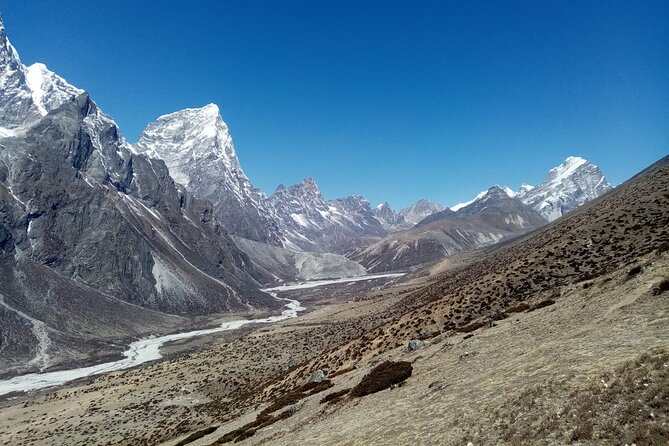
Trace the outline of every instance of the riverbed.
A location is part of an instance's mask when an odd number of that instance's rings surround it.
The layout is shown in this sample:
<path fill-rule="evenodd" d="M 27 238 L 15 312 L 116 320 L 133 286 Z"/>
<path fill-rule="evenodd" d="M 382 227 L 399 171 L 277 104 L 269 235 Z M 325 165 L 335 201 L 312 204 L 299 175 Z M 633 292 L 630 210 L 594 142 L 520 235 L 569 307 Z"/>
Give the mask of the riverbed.
<path fill-rule="evenodd" d="M 287 291 L 318 287 L 328 285 L 386 278 L 402 277 L 403 273 L 390 273 L 329 280 L 321 280 L 283 285 L 261 290 L 275 297 L 286 302 L 285 308 L 280 315 L 256 319 L 241 319 L 226 322 L 217 327 L 142 339 L 131 343 L 128 348 L 123 354 L 124 358 L 119 360 L 80 368 L 41 373 L 34 373 L 17 376 L 0 382 L 0 395 L 15 392 L 35 390 L 61 385 L 71 381 L 104 373 L 126 369 L 151 361 L 162 359 L 161 347 L 169 342 L 231 330 L 235 330 L 250 324 L 264 324 L 277 322 L 291 318 L 297 317 L 299 312 L 307 309 L 296 300 L 277 297 L 278 293 Z"/>

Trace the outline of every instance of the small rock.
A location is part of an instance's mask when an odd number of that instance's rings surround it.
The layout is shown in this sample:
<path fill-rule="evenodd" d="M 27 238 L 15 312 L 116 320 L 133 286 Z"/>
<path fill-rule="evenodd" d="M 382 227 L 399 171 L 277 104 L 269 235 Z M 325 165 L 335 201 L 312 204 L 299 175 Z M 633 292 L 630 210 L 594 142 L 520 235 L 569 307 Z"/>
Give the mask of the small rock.
<path fill-rule="evenodd" d="M 309 382 L 319 383 L 326 379 L 326 375 L 323 370 L 319 369 L 312 373 Z"/>
<path fill-rule="evenodd" d="M 303 406 L 303 403 L 296 403 L 288 408 L 288 412 L 290 416 L 292 416 L 301 410 Z"/>
<path fill-rule="evenodd" d="M 425 344 L 423 340 L 417 339 L 412 339 L 408 344 L 408 350 L 411 351 L 415 351 L 420 349 L 424 347 Z"/>

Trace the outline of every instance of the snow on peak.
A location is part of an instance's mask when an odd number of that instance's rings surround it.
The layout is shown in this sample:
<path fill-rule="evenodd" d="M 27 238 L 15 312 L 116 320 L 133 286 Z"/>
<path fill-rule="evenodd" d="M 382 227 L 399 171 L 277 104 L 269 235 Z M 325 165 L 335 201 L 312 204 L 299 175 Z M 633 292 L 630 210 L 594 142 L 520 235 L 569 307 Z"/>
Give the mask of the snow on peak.
<path fill-rule="evenodd" d="M 0 26 L 0 115 L 2 119 L 0 126 L 6 129 L 17 129 L 32 124 L 50 111 L 58 107 L 73 97 L 83 93 L 83 90 L 78 89 L 69 84 L 62 78 L 47 69 L 44 64 L 35 64 L 29 67 L 23 65 L 18 54 L 8 39 L 3 26 Z"/>
<path fill-rule="evenodd" d="M 534 186 L 524 183 L 522 183 L 517 194 L 521 196 L 524 195 L 534 188 Z"/>
<path fill-rule="evenodd" d="M 551 221 L 557 218 L 606 192 L 612 188 L 598 168 L 583 158 L 575 156 L 569 156 L 562 164 L 550 170 L 544 183 L 525 191 L 521 197 L 522 201 L 535 209 Z"/>
<path fill-rule="evenodd" d="M 400 210 L 399 214 L 402 215 L 405 221 L 415 225 L 427 217 L 435 213 L 440 212 L 446 209 L 444 205 L 432 202 L 426 199 L 420 199 L 415 203 L 408 207 Z"/>
<path fill-rule="evenodd" d="M 588 163 L 588 161 L 580 157 L 573 156 L 569 156 L 562 164 L 554 168 L 549 171 L 549 176 L 553 177 L 555 182 L 561 182 L 565 178 L 569 177 L 577 170 L 582 166 Z"/>
<path fill-rule="evenodd" d="M 476 195 L 473 199 L 465 202 L 459 203 L 449 208 L 453 211 L 457 211 L 485 197 L 488 193 L 489 189 L 485 189 L 487 190 L 482 191 Z"/>
<path fill-rule="evenodd" d="M 507 186 L 505 186 L 501 189 L 511 198 L 515 198 L 518 194 L 510 188 Z"/>
<path fill-rule="evenodd" d="M 215 170 L 224 176 L 232 176 L 232 183 L 248 182 L 241 168 L 228 127 L 222 119 L 217 105 L 209 104 L 199 108 L 189 108 L 161 116 L 155 121 L 147 126 L 136 145 L 137 150 L 153 158 L 162 159 L 166 163 L 171 175 L 178 184 L 188 187 L 192 180 L 198 165 L 209 164 L 219 165 Z M 209 184 L 202 184 L 203 196 L 209 195 L 217 186 L 214 182 L 215 178 L 195 178 L 195 181 L 205 180 Z"/>
<path fill-rule="evenodd" d="M 26 81 L 32 93 L 33 101 L 37 107 L 41 115 L 45 115 L 51 110 L 56 108 L 66 101 L 85 92 L 69 84 L 64 79 L 48 69 L 43 63 L 36 63 L 26 68 L 25 75 Z"/>
<path fill-rule="evenodd" d="M 220 110 L 217 104 L 213 103 L 209 103 L 200 109 L 202 111 L 206 113 L 209 113 L 214 114 L 218 116 L 220 115 Z"/>

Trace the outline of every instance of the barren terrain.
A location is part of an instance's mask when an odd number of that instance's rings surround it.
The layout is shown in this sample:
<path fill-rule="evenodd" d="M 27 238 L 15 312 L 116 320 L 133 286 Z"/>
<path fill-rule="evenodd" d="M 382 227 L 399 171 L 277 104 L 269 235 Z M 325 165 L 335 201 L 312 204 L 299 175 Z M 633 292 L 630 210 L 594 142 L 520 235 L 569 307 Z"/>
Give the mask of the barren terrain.
<path fill-rule="evenodd" d="M 669 435 L 669 166 L 665 159 L 611 193 L 540 230 L 505 245 L 455 256 L 387 287 L 360 284 L 291 293 L 314 310 L 298 318 L 263 327 L 218 344 L 201 343 L 152 365 L 106 375 L 62 389 L 42 392 L 4 401 L 0 414 L 0 442 L 11 444 L 124 444 L 209 445 L 240 441 L 250 444 L 619 444 L 667 444 Z M 413 373 L 403 384 L 362 397 L 351 397 L 349 393 L 375 365 L 387 360 L 411 362 Z M 320 384 L 308 383 L 313 372 L 320 369 L 330 378 Z M 406 348 L 412 338 L 424 342 L 413 352 Z"/>

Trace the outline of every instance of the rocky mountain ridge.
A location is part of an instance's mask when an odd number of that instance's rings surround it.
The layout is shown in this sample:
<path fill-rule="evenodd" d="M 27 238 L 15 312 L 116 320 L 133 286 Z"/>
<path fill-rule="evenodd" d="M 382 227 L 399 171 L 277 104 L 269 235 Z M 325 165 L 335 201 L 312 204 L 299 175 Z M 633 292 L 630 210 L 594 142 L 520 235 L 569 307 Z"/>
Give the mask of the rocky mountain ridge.
<path fill-rule="evenodd" d="M 93 354 L 105 354 L 119 338 L 172 329 L 186 320 L 166 313 L 199 314 L 255 308 L 274 309 L 282 304 L 257 289 L 259 283 L 269 281 L 234 243 L 213 214 L 212 204 L 196 198 L 174 183 L 164 163 L 136 153 L 124 140 L 114 120 L 102 112 L 88 96 L 38 64 L 32 70 L 22 64 L 0 24 L 0 77 L 4 85 L 0 105 L 0 127 L 4 128 L 0 141 L 0 268 L 2 275 L 0 290 L 0 328 L 3 345 L 0 354 L 2 370 L 53 366 L 67 356 L 78 358 Z"/>

